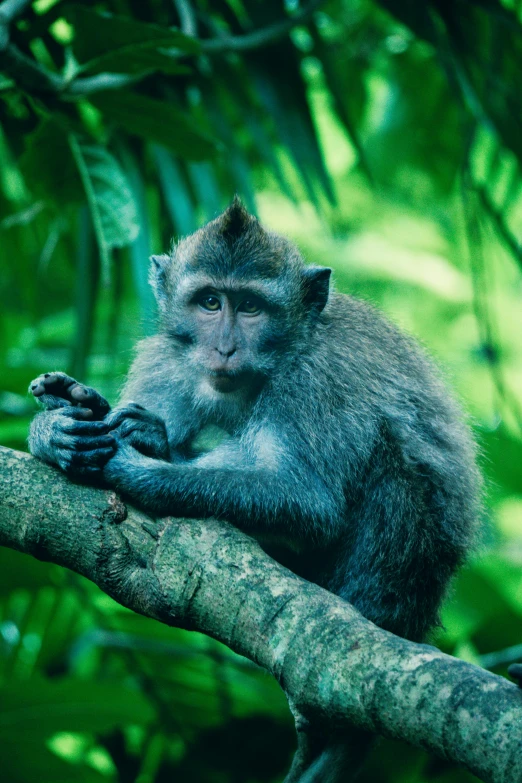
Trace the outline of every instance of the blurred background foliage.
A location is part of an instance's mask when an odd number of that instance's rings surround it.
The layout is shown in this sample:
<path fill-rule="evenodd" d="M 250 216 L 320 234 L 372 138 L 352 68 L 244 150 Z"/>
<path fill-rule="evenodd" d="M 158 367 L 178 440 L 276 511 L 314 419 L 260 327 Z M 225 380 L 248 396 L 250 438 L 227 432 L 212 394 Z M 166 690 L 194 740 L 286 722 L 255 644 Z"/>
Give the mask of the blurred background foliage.
<path fill-rule="evenodd" d="M 30 380 L 44 370 L 63 369 L 96 386 L 114 401 L 137 339 L 154 329 L 154 306 L 147 282 L 147 257 L 216 215 L 236 192 L 270 227 L 293 237 L 309 261 L 334 267 L 337 287 L 374 302 L 422 342 L 438 360 L 469 411 L 480 444 L 487 485 L 487 525 L 481 552 L 458 577 L 434 641 L 444 650 L 505 674 L 506 665 L 522 656 L 522 191 L 521 3 L 517 0 L 315 0 L 115 0 L 75 3 L 64 0 L 2 0 L 0 10 L 0 444 L 23 449 L 34 406 L 25 393 Z M 5 783 L 94 781 L 148 783 L 176 780 L 206 783 L 280 781 L 295 742 L 285 699 L 269 676 L 208 638 L 168 628 L 122 609 L 90 584 L 57 567 L 2 549 L 0 553 L 0 767 Z M 382 741 L 362 778 L 362 783 L 464 783 L 475 778 L 421 752 Z"/>

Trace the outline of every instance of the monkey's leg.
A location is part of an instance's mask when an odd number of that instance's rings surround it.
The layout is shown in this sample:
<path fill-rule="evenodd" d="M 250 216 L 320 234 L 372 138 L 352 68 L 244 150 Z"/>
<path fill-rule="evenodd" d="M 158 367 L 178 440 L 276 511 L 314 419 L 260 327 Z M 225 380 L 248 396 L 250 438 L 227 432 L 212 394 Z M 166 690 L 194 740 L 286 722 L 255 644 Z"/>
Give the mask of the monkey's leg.
<path fill-rule="evenodd" d="M 375 740 L 374 735 L 355 728 L 327 734 L 320 728 L 315 727 L 306 722 L 300 725 L 296 715 L 296 726 L 298 746 L 289 772 L 283 783 L 349 783 L 356 780 L 363 764 Z"/>
<path fill-rule="evenodd" d="M 110 411 L 110 404 L 96 390 L 78 383 L 75 379 L 62 372 L 53 372 L 43 374 L 31 382 L 29 390 L 48 411 L 61 407 L 74 406 L 91 409 L 94 420 L 101 420 Z"/>
<path fill-rule="evenodd" d="M 289 706 L 294 717 L 297 740 L 297 748 L 293 758 L 291 767 L 283 783 L 299 783 L 303 775 L 309 768 L 313 761 L 318 758 L 324 746 L 325 739 L 323 733 L 315 731 L 311 723 L 295 709 L 289 698 Z"/>

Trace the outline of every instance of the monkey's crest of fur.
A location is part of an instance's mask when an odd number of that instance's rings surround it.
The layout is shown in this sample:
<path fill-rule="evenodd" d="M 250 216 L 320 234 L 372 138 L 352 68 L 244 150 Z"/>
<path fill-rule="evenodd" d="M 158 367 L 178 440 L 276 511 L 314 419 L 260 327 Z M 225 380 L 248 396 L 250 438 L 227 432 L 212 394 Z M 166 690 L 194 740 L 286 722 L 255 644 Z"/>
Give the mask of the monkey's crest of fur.
<path fill-rule="evenodd" d="M 218 228 L 226 242 L 231 245 L 243 235 L 253 223 L 259 225 L 257 219 L 249 214 L 237 195 L 236 195 L 231 204 L 215 221 Z"/>
<path fill-rule="evenodd" d="M 290 275 L 295 278 L 305 266 L 296 248 L 286 239 L 272 232 L 265 230 L 256 217 L 250 214 L 236 195 L 230 206 L 216 218 L 192 234 L 180 240 L 172 249 L 170 256 L 153 256 L 151 261 L 165 270 L 167 278 L 173 283 L 184 273 L 200 272 L 219 277 L 231 275 L 239 279 L 258 278 L 271 279 Z"/>

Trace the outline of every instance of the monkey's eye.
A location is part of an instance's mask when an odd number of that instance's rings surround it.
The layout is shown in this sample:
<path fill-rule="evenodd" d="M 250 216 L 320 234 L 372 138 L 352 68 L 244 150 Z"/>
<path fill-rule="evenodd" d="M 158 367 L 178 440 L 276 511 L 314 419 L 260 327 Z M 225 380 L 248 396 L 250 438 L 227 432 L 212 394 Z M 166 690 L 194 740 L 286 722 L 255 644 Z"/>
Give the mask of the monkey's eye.
<path fill-rule="evenodd" d="M 221 305 L 219 300 L 216 296 L 210 295 L 202 297 L 199 301 L 200 306 L 204 309 L 208 311 L 216 311 L 220 309 Z"/>
<path fill-rule="evenodd" d="M 254 299 L 246 299 L 238 306 L 237 311 L 245 313 L 251 315 L 255 315 L 259 313 L 261 309 L 260 305 L 258 301 Z"/>

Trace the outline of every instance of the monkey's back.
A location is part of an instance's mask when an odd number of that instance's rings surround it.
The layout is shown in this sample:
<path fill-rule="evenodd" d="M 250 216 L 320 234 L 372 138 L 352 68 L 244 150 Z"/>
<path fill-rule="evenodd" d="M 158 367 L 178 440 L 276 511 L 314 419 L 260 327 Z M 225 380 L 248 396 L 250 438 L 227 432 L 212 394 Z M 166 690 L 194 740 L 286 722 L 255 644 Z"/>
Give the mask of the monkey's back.
<path fill-rule="evenodd" d="M 298 436 L 314 467 L 338 494 L 349 498 L 360 488 L 362 479 L 378 461 L 378 455 L 385 449 L 394 455 L 393 469 L 404 476 L 416 474 L 425 478 L 428 489 L 423 488 L 424 501 L 442 504 L 434 513 L 441 513 L 458 547 L 467 551 L 476 528 L 481 506 L 481 480 L 476 464 L 476 449 L 463 412 L 423 349 L 370 305 L 346 295 L 336 293 L 331 296 L 312 336 L 310 347 L 299 355 L 283 393 L 293 396 L 287 401 L 295 413 Z"/>

